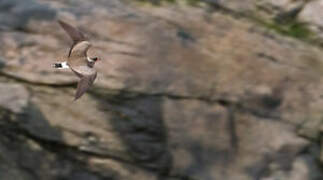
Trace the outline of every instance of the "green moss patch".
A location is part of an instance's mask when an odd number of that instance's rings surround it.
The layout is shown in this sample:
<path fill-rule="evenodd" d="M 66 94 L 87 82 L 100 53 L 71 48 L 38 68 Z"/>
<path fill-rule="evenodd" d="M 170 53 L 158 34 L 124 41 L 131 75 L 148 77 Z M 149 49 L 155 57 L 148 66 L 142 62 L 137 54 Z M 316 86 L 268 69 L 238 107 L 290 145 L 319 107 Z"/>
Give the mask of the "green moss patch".
<path fill-rule="evenodd" d="M 160 5 L 160 4 L 165 2 L 166 3 L 177 3 L 181 1 L 193 6 L 195 6 L 199 4 L 199 3 L 203 3 L 203 0 L 138 0 L 139 2 L 152 3 L 154 5 Z"/>
<path fill-rule="evenodd" d="M 270 22 L 260 19 L 256 17 L 251 17 L 254 21 L 262 26 L 267 27 L 265 28 L 273 30 L 276 32 L 283 35 L 292 37 L 303 40 L 310 40 L 313 38 L 314 34 L 307 26 L 306 24 L 295 21 L 291 21 L 283 24 L 280 23 Z"/>

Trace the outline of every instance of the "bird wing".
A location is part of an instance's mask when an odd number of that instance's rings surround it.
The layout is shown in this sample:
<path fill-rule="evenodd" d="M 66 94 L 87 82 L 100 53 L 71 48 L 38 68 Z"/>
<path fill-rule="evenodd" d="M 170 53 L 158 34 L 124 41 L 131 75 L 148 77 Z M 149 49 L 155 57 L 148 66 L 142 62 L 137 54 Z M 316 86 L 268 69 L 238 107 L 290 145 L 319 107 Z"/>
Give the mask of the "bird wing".
<path fill-rule="evenodd" d="M 95 81 L 97 74 L 96 70 L 88 66 L 87 56 L 87 52 L 91 45 L 87 40 L 83 33 L 74 27 L 64 22 L 65 21 L 57 20 L 60 25 L 73 41 L 73 43 L 69 50 L 67 63 L 75 74 L 81 79 L 78 83 L 77 89 L 74 100 L 76 100 L 82 96 L 93 83 Z"/>
<path fill-rule="evenodd" d="M 70 55 L 67 60 L 68 65 L 72 68 L 77 69 L 77 67 L 82 66 L 89 66 L 89 62 L 87 58 L 87 52 L 91 45 L 88 41 L 83 41 L 81 42 L 76 44 L 70 53 Z"/>
<path fill-rule="evenodd" d="M 81 97 L 93 83 L 95 80 L 97 76 L 97 72 L 93 69 L 89 67 L 85 67 L 83 68 L 88 68 L 92 70 L 89 70 L 90 74 L 81 74 L 73 69 L 72 70 L 80 77 L 80 81 L 78 83 L 77 90 L 76 92 L 74 101 Z"/>
<path fill-rule="evenodd" d="M 72 50 L 76 44 L 80 43 L 78 42 L 86 41 L 87 39 L 82 32 L 77 29 L 74 27 L 64 22 L 65 21 L 58 20 L 58 22 L 60 25 L 64 30 L 70 37 L 73 41 L 73 43 L 71 47 L 70 48 L 69 52 L 68 57 L 70 57 Z"/>

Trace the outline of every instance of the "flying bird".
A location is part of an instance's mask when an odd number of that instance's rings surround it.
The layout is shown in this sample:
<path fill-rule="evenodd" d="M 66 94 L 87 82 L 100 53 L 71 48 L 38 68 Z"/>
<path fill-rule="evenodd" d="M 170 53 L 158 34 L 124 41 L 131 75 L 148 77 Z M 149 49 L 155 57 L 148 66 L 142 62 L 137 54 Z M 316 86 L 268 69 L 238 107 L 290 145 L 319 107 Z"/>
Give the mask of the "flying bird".
<path fill-rule="evenodd" d="M 81 79 L 78 83 L 74 101 L 81 97 L 89 88 L 95 80 L 97 76 L 97 72 L 94 68 L 95 63 L 100 59 L 97 57 L 89 57 L 87 54 L 88 49 L 92 46 L 83 33 L 74 27 L 60 20 L 57 21 L 60 25 L 70 37 L 74 41 L 70 48 L 68 54 L 67 60 L 62 62 L 53 63 L 53 67 L 57 69 L 70 69 Z"/>

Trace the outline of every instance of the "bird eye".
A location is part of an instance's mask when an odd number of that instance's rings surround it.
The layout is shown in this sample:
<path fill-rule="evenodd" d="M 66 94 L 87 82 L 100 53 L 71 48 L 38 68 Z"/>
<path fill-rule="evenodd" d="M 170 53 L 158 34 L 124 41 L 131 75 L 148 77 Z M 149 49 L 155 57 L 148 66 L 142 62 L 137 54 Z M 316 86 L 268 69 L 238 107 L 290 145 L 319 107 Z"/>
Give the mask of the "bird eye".
<path fill-rule="evenodd" d="M 96 57 L 92 58 L 94 61 L 97 61 L 98 59 L 99 58 Z"/>

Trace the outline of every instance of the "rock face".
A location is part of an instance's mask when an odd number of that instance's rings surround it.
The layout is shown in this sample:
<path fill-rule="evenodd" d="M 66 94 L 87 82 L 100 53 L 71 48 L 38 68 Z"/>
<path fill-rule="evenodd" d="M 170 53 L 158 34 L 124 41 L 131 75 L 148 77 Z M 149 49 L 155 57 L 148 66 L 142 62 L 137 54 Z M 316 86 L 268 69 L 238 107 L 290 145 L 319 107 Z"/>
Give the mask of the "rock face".
<path fill-rule="evenodd" d="M 323 2 L 322 0 L 318 0 L 316 1 L 312 1 L 308 2 L 301 12 L 298 17 L 299 20 L 308 24 L 314 31 L 319 33 L 319 34 L 322 39 L 322 28 L 323 24 L 322 20 L 323 14 L 321 11 L 321 9 L 323 6 Z"/>
<path fill-rule="evenodd" d="M 238 0 L 231 0 L 227 1 L 223 0 L 213 1 L 208 1 L 206 0 L 206 2 L 212 2 L 216 3 L 221 6 L 231 9 L 238 12 L 249 13 L 259 13 L 263 15 L 267 15 L 267 17 L 276 17 L 282 14 L 291 12 L 296 10 L 302 7 L 308 1 L 304 0 L 248 0 L 243 2 Z"/>
<path fill-rule="evenodd" d="M 322 18 L 323 14 L 321 10 L 323 5 L 323 0 L 315 0 L 311 1 L 305 0 L 247 0 L 243 1 L 235 0 L 201 0 L 215 5 L 221 8 L 227 9 L 233 12 L 241 15 L 245 15 L 253 17 L 259 21 L 268 23 L 272 24 L 284 25 L 288 26 L 296 24 L 302 26 L 302 28 L 308 29 L 311 31 L 315 32 L 315 36 L 314 36 L 312 41 L 322 41 L 323 37 L 322 27 L 323 23 Z M 294 30 L 298 29 L 296 27 Z"/>
<path fill-rule="evenodd" d="M 227 12 L 217 11 L 210 13 L 200 8 L 171 5 L 156 7 L 134 4 L 116 0 L 104 1 L 58 1 L 41 0 L 29 2 L 31 11 L 25 10 L 25 1 L 0 1 L 0 8 L 6 16 L 0 16 L 0 22 L 6 22 L 0 33 L 1 53 L 0 70 L 0 93 L 5 95 L 0 97 L 0 179 L 10 180 L 53 179 L 76 180 L 131 179 L 135 180 L 200 179 L 206 180 L 221 179 L 235 180 L 262 179 L 285 179 L 314 180 L 323 178 L 318 161 L 323 151 L 319 144 L 323 113 L 322 109 L 322 82 L 323 66 L 321 49 L 307 43 L 273 33 L 246 18 L 240 19 Z M 96 65 L 99 75 L 93 88 L 78 101 L 72 102 L 77 78 L 68 70 L 58 71 L 50 68 L 51 63 L 65 59 L 70 40 L 56 22 L 58 18 L 80 27 L 90 38 L 95 46 L 89 52 L 90 56 L 100 56 L 103 60 Z M 304 1 L 260 1 L 275 5 L 287 11 L 299 6 Z M 218 1 L 233 10 L 240 9 L 238 1 Z M 254 6 L 253 1 L 243 3 L 248 8 Z M 9 18 L 18 20 L 13 24 L 8 23 Z M 27 17 L 20 23 L 21 16 Z"/>

